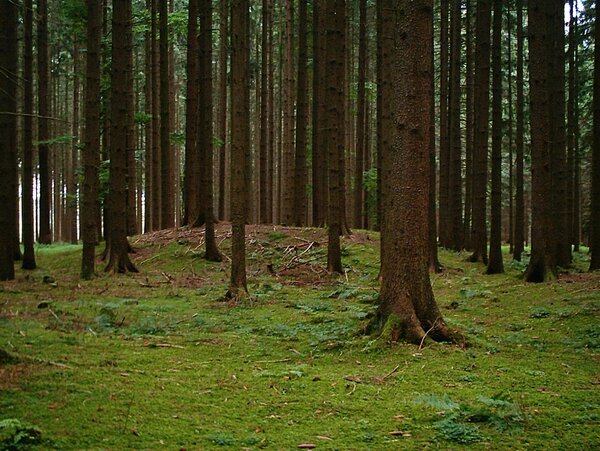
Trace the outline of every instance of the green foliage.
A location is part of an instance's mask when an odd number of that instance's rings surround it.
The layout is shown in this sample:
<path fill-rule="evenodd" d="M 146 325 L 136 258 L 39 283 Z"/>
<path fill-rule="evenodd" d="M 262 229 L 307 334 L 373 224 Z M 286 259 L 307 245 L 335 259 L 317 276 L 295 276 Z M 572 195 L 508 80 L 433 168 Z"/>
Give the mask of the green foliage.
<path fill-rule="evenodd" d="M 38 444 L 41 442 L 42 434 L 41 430 L 35 426 L 17 419 L 8 418 L 8 419 L 0 420 L 0 448 L 8 450 L 13 450 L 26 449 L 32 445 Z"/>
<path fill-rule="evenodd" d="M 68 134 L 66 135 L 62 135 L 46 140 L 40 141 L 36 141 L 35 140 L 34 145 L 44 145 L 44 144 L 49 146 L 62 145 L 72 144 L 74 137 L 73 135 Z"/>

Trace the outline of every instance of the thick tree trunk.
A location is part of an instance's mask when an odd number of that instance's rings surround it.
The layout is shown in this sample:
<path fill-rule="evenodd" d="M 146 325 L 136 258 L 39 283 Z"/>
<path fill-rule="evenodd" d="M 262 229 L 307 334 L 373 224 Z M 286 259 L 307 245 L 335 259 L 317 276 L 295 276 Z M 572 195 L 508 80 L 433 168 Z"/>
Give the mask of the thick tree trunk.
<path fill-rule="evenodd" d="M 343 84 L 339 81 L 344 79 L 345 35 L 345 16 L 346 4 L 345 0 L 332 0 L 327 2 L 325 17 L 328 25 L 326 37 L 326 56 L 327 60 L 326 81 L 326 97 L 325 102 L 327 106 L 326 127 L 326 148 L 328 153 L 329 196 L 328 215 L 328 250 L 327 267 L 330 272 L 342 273 L 340 238 L 342 227 L 340 208 L 344 194 L 342 182 L 343 181 L 340 164 L 344 149 L 344 91 Z"/>
<path fill-rule="evenodd" d="M 502 22 L 502 0 L 494 0 L 493 44 L 492 51 L 492 89 L 493 93 L 492 108 L 492 133 L 491 204 L 490 245 L 490 254 L 487 269 L 487 274 L 496 274 L 504 272 L 502 253 L 502 238 L 501 234 L 502 228 L 502 139 L 503 135 L 502 124 L 502 60 L 501 56 Z"/>
<path fill-rule="evenodd" d="M 36 268 L 34 245 L 33 192 L 33 122 L 32 118 L 33 110 L 33 9 L 32 0 L 24 0 L 24 26 L 23 75 L 24 92 L 23 99 L 23 167 L 22 190 L 22 234 L 24 249 L 21 268 L 31 270 Z"/>
<path fill-rule="evenodd" d="M 0 212 L 0 246 L 0 280 L 11 280 L 15 278 L 14 265 L 15 248 L 16 212 L 17 203 L 15 195 L 17 187 L 17 89 L 18 45 L 17 40 L 18 18 L 18 7 L 16 3 L 11 1 L 1 1 L 0 6 L 0 69 L 0 87 L 0 111 L 7 114 L 0 114 L 0 203 L 1 207 Z"/>
<path fill-rule="evenodd" d="M 549 58 L 547 54 L 549 48 L 547 44 L 549 29 L 546 10 L 548 5 L 542 0 L 529 0 L 528 7 L 529 29 L 530 73 L 531 146 L 532 168 L 532 222 L 531 255 L 525 278 L 529 282 L 543 282 L 556 277 L 557 273 L 555 256 L 556 252 L 556 239 L 552 214 L 552 189 L 551 158 L 552 152 L 549 131 L 551 125 L 550 104 L 550 84 L 548 80 Z"/>
<path fill-rule="evenodd" d="M 383 255 L 381 271 L 382 280 L 379 316 L 383 324 L 382 337 L 393 342 L 403 339 L 418 344 L 428 335 L 437 340 L 448 339 L 448 330 L 434 299 L 428 272 L 428 252 L 429 232 L 428 221 L 430 150 L 430 115 L 432 98 L 431 81 L 433 70 L 430 58 L 422 58 L 423 54 L 430 55 L 432 42 L 432 1 L 420 0 L 413 2 L 415 7 L 411 14 L 401 14 L 399 10 L 403 2 L 396 0 L 382 0 L 386 14 L 382 25 L 383 43 L 383 67 L 390 68 L 382 73 L 394 75 L 384 86 L 383 97 L 394 99 L 389 103 L 384 104 L 390 108 L 389 112 L 384 111 L 383 115 L 391 114 L 392 127 L 384 130 L 385 134 L 382 159 L 382 207 L 385 212 L 381 229 Z"/>
<path fill-rule="evenodd" d="M 82 279 L 89 279 L 95 274 L 95 248 L 97 240 L 97 215 L 99 200 L 99 184 L 98 175 L 100 163 L 100 106 L 98 100 L 100 96 L 100 78 L 101 68 L 100 64 L 102 16 L 102 7 L 101 0 L 92 0 L 87 2 L 87 11 L 88 15 L 87 28 L 86 84 L 85 89 L 85 146 L 83 151 L 82 160 L 84 175 L 82 190 L 81 221 L 81 232 L 83 244 L 81 275 Z"/>
<path fill-rule="evenodd" d="M 479 0 L 477 5 L 475 56 L 475 90 L 474 94 L 475 118 L 472 183 L 472 235 L 471 244 L 474 251 L 469 260 L 473 262 L 480 261 L 487 265 L 487 229 L 486 220 L 488 156 L 489 112 L 489 87 L 490 65 L 490 36 L 491 14 L 491 0 Z"/>
<path fill-rule="evenodd" d="M 130 0 L 119 2 L 115 2 L 113 6 L 112 31 L 111 102 L 111 135 L 109 189 L 109 238 L 107 242 L 107 251 L 108 263 L 105 270 L 112 273 L 137 272 L 136 268 L 130 260 L 128 254 L 129 246 L 127 238 L 126 191 L 127 186 L 128 118 L 131 113 L 128 94 L 132 87 L 132 78 L 128 73 L 130 53 L 132 50 L 128 36 L 132 28 Z"/>
<path fill-rule="evenodd" d="M 229 289 L 226 298 L 241 300 L 247 295 L 246 266 L 245 259 L 245 237 L 247 187 L 246 175 L 246 150 L 250 144 L 249 109 L 249 4 L 248 0 L 232 0 L 232 43 L 232 119 L 231 164 L 230 168 L 231 184 L 232 257 L 231 276 Z"/>

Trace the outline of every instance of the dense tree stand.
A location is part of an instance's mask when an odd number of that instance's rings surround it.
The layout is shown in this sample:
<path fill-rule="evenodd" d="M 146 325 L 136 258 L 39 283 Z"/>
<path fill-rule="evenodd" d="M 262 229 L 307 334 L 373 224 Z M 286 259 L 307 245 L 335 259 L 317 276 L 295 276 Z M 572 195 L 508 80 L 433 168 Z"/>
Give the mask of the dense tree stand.
<path fill-rule="evenodd" d="M 392 101 L 383 103 L 391 109 L 381 113 L 390 115 L 392 126 L 384 130 L 382 153 L 382 209 L 385 213 L 381 226 L 381 246 L 382 250 L 381 269 L 381 302 L 378 313 L 384 339 L 394 342 L 402 339 L 419 344 L 428 336 L 436 340 L 449 340 L 449 331 L 435 302 L 429 278 L 429 224 L 430 159 L 431 81 L 433 70 L 430 57 L 422 58 L 432 52 L 432 0 L 414 1 L 411 14 L 400 13 L 405 2 L 398 0 L 384 0 L 381 5 L 390 17 L 381 24 L 384 49 L 383 76 L 391 76 L 390 82 L 383 85 L 382 97 Z"/>
<path fill-rule="evenodd" d="M 593 102 L 594 108 L 593 115 L 593 137 L 592 174 L 592 188 L 591 201 L 592 223 L 590 246 L 591 254 L 590 271 L 592 271 L 600 269 L 600 6 L 596 0 L 595 33 L 595 40 L 594 67 Z"/>

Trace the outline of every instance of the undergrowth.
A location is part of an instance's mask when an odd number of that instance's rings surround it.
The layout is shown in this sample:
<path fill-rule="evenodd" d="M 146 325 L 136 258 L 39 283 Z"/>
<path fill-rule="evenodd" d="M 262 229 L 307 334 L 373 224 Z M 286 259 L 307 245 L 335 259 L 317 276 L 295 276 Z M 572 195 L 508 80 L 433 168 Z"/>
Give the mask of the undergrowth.
<path fill-rule="evenodd" d="M 27 273 L 18 270 L 18 281 L 0 284 L 0 438 L 1 448 L 120 449 L 293 449 L 302 444 L 324 449 L 525 449 L 594 449 L 600 442 L 600 366 L 600 274 L 585 274 L 586 253 L 575 254 L 574 265 L 554 283 L 529 285 L 522 281 L 523 264 L 506 260 L 506 275 L 485 276 L 485 267 L 465 262 L 469 254 L 440 251 L 444 272 L 431 278 L 435 294 L 448 325 L 467 340 L 470 346 L 430 343 L 423 348 L 402 344 L 390 346 L 364 334 L 365 325 L 376 312 L 378 300 L 378 236 L 361 230 L 343 239 L 344 275 L 335 278 L 325 271 L 326 239 L 323 229 L 247 227 L 249 299 L 242 305 L 222 301 L 228 282 L 229 262 L 211 263 L 202 260 L 201 230 L 165 231 L 131 240 L 138 253 L 132 255 L 141 273 L 115 277 L 100 272 L 96 279 L 84 282 L 77 277 L 81 247 L 61 245 L 37 247 L 38 270 Z M 221 223 L 216 231 L 222 252 L 230 252 L 228 228 Z"/>

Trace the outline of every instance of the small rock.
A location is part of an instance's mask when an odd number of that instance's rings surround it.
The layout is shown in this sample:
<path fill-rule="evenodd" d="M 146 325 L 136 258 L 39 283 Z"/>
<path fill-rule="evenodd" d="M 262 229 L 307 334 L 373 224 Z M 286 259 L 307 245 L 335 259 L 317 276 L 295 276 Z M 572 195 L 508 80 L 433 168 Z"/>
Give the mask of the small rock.
<path fill-rule="evenodd" d="M 43 279 L 42 282 L 45 284 L 51 284 L 55 283 L 55 279 L 53 277 L 46 275 L 42 277 L 44 278 Z"/>

